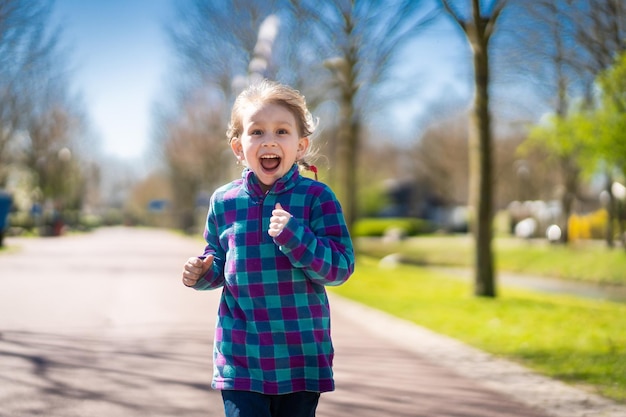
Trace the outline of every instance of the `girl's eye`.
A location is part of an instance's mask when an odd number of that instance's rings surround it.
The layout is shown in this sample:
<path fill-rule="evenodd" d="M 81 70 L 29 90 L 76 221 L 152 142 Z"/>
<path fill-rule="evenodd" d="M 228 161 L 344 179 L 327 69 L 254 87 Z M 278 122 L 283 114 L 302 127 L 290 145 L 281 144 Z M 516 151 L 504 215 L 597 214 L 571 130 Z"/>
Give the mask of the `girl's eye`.
<path fill-rule="evenodd" d="M 277 133 L 281 135 L 288 134 L 288 131 L 285 129 L 279 129 Z"/>
<path fill-rule="evenodd" d="M 261 135 L 262 133 L 262 131 L 258 129 L 256 129 L 252 131 L 251 134 L 252 135 Z"/>

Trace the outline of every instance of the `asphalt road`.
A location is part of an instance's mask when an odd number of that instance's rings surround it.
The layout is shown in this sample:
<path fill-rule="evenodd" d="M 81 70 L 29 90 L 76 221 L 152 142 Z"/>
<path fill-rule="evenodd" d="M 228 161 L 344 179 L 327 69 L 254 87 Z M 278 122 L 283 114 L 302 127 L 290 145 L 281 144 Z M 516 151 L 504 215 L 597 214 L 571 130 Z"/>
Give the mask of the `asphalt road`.
<path fill-rule="evenodd" d="M 58 417 L 169 416 L 223 416 L 220 393 L 210 390 L 212 330 L 218 293 L 199 293 L 181 286 L 179 278 L 185 259 L 201 251 L 203 242 L 184 238 L 164 231 L 119 228 L 99 230 L 91 234 L 41 239 L 7 239 L 7 244 L 20 249 L 14 253 L 0 255 L 0 417 L 34 416 Z"/>
<path fill-rule="evenodd" d="M 37 239 L 6 239 L 11 251 L 0 254 L 0 417 L 121 417 L 224 416 L 219 392 L 210 390 L 212 339 L 219 292 L 197 292 L 184 287 L 179 280 L 185 258 L 201 253 L 202 241 L 159 230 L 113 228 L 82 235 Z M 549 413 L 546 406 L 534 404 L 500 389 L 509 382 L 492 378 L 497 372 L 489 360 L 479 355 L 461 356 L 465 348 L 390 318 L 333 297 L 333 332 L 336 350 L 335 364 L 337 391 L 322 395 L 317 417 L 371 417 L 375 416 L 426 417 L 524 417 L 618 415 L 606 414 Z M 457 363 L 476 363 L 475 369 L 464 373 Z M 556 408 L 563 408 L 564 394 L 556 390 Z M 534 379 L 530 385 L 516 376 L 519 386 L 537 385 Z M 594 403 L 584 396 L 586 411 Z M 518 375 L 507 368 L 503 375 Z M 569 404 L 579 401 L 575 398 L 564 401 Z M 543 393 L 551 385 L 540 385 Z M 541 398 L 540 394 L 530 393 L 532 398 Z M 483 382 L 492 380 L 492 386 Z"/>

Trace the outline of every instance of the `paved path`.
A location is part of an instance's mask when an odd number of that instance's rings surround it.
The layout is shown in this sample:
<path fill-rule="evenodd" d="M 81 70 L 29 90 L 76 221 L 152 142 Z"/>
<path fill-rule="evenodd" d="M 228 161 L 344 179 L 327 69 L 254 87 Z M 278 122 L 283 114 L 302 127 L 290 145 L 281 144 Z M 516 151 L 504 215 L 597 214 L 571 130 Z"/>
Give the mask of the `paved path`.
<path fill-rule="evenodd" d="M 573 281 L 505 271 L 498 271 L 497 278 L 499 285 L 505 286 L 522 288 L 550 294 L 556 294 L 573 295 L 577 297 L 616 302 L 621 303 L 626 303 L 626 285 L 612 285 L 608 284 L 602 285 L 580 281 Z M 473 280 L 473 271 L 468 268 L 446 267 L 436 267 L 427 267 L 430 269 L 467 280 Z"/>
<path fill-rule="evenodd" d="M 164 231 L 116 228 L 99 230 L 91 234 L 43 239 L 7 239 L 7 244 L 20 250 L 0 254 L 0 417 L 100 417 L 223 416 L 220 394 L 209 388 L 211 373 L 211 342 L 219 292 L 197 292 L 183 287 L 178 279 L 184 259 L 201 251 L 203 242 Z M 496 360 L 455 341 L 337 297 L 332 297 L 337 390 L 322 396 L 317 417 L 369 416 L 444 417 L 601 417 L 626 417 L 625 408 L 535 375 L 512 364 Z"/>

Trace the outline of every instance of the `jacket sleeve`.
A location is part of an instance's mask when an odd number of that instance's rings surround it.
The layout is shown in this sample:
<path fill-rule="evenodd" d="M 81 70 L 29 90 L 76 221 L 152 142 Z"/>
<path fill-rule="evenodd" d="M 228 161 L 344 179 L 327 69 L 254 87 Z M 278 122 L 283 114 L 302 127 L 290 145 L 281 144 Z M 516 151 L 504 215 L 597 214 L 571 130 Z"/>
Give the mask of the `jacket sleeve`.
<path fill-rule="evenodd" d="M 203 259 L 210 255 L 215 256 L 210 270 L 192 287 L 197 290 L 210 290 L 222 287 L 225 281 L 223 271 L 224 267 L 225 253 L 219 242 L 218 235 L 219 231 L 217 225 L 215 211 L 214 200 L 212 197 L 210 207 L 208 211 L 206 223 L 205 224 L 204 237 L 207 244 L 205 247 L 203 254 L 200 258 Z"/>
<path fill-rule="evenodd" d="M 302 269 L 309 279 L 316 283 L 323 285 L 335 286 L 344 283 L 354 271 L 355 258 L 353 246 L 341 207 L 333 193 L 328 188 L 316 201 L 312 209 L 310 227 L 293 217 L 288 222 L 283 230 L 274 240 L 281 250 L 290 260 L 293 266 Z"/>

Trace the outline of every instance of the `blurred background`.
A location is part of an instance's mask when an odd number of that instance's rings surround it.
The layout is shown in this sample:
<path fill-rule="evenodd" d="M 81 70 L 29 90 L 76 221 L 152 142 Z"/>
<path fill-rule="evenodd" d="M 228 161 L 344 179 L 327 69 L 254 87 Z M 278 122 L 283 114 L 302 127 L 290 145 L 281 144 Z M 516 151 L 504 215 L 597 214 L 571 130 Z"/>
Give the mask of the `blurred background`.
<path fill-rule="evenodd" d="M 468 1 L 295 1 L 132 0 L 86 1 L 1 0 L 0 7 L 0 226 L 3 236 L 36 234 L 49 237 L 105 225 L 158 226 L 200 234 L 212 190 L 241 174 L 224 136 L 232 101 L 247 83 L 266 76 L 299 88 L 320 123 L 313 142 L 319 150 L 320 177 L 338 193 L 354 236 L 407 235 L 425 233 L 466 233 L 471 227 L 471 179 L 480 177 L 492 190 L 494 233 L 564 242 L 579 239 L 605 240 L 610 247 L 624 240 L 626 152 L 626 59 L 626 6 L 622 0 L 517 0 L 476 2 L 485 20 L 477 19 Z M 486 172 L 472 163 L 472 134 L 488 134 L 487 148 L 491 169 Z M 487 85 L 489 121 L 484 125 L 475 112 L 480 80 Z M 487 22 L 488 48 L 483 50 L 473 41 L 471 27 L 478 28 Z M 476 71 L 477 55 L 486 59 L 488 75 Z"/>

